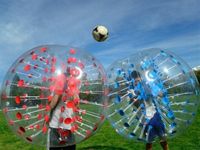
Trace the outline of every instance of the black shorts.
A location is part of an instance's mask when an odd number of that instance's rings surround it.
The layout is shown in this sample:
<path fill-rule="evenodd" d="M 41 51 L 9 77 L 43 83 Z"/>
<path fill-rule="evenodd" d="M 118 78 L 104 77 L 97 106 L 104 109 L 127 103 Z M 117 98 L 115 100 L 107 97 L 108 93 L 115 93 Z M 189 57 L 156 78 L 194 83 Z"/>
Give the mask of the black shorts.
<path fill-rule="evenodd" d="M 64 129 L 53 128 L 49 128 L 49 145 L 50 149 L 53 149 L 57 147 L 58 149 L 60 146 L 60 149 L 64 149 L 66 146 L 66 149 L 72 150 L 75 150 L 75 138 L 73 134 L 72 134 L 70 130 Z M 72 147 L 71 149 L 69 148 Z M 70 146 L 71 145 L 73 146 Z M 74 146 L 74 149 L 73 148 Z"/>
<path fill-rule="evenodd" d="M 163 138 L 167 135 L 164 134 L 166 134 L 165 127 L 158 112 L 156 112 L 153 117 L 154 118 L 151 118 L 145 129 L 145 133 L 148 133 L 148 137 L 146 137 L 146 139 L 148 143 L 152 143 L 156 137 L 157 136 L 162 139 Z"/>

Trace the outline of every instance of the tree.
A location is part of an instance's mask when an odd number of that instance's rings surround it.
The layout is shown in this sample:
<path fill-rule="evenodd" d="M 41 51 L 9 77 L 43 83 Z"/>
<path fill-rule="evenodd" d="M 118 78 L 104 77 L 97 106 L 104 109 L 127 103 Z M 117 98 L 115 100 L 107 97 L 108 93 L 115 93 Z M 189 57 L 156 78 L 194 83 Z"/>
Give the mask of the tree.
<path fill-rule="evenodd" d="M 196 73 L 195 74 L 200 84 L 200 70 L 198 70 L 194 72 Z"/>

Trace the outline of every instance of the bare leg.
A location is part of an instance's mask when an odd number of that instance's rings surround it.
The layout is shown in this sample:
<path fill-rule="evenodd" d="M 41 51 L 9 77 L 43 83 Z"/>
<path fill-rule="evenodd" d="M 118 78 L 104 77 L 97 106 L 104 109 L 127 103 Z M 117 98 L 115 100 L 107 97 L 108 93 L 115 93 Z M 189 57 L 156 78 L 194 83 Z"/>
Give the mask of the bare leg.
<path fill-rule="evenodd" d="M 152 150 L 152 148 L 153 144 L 151 143 L 146 143 L 146 150 Z"/>
<path fill-rule="evenodd" d="M 167 141 L 160 141 L 160 144 L 163 149 L 164 150 L 170 150 L 168 149 L 168 145 Z"/>

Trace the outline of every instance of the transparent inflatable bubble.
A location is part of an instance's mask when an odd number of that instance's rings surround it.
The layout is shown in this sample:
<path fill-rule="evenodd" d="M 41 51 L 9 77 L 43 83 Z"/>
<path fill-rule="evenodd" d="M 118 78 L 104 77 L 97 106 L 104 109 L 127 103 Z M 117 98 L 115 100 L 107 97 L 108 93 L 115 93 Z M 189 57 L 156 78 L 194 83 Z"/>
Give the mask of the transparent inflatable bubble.
<path fill-rule="evenodd" d="M 118 60 L 111 65 L 110 66 L 107 71 L 108 81 L 108 88 L 109 92 L 108 97 L 109 98 L 106 113 L 107 117 L 117 132 L 127 138 L 150 142 L 154 141 L 156 136 L 158 137 L 165 138 L 166 136 L 171 137 L 186 130 L 189 125 L 190 125 L 196 114 L 199 102 L 199 92 L 197 79 L 192 70 L 184 61 L 172 53 L 159 49 L 148 49 L 132 55 L 124 59 Z"/>
<path fill-rule="evenodd" d="M 53 45 L 44 45 L 32 49 L 20 56 L 10 68 L 8 71 L 2 86 L 1 101 L 1 105 L 4 113 L 10 126 L 16 134 L 31 143 L 42 145 L 45 145 L 50 142 L 51 146 L 59 146 L 76 144 L 86 139 L 96 132 L 104 120 L 104 116 L 103 112 L 105 101 L 104 90 L 105 74 L 102 65 L 92 56 L 84 51 L 72 47 Z"/>

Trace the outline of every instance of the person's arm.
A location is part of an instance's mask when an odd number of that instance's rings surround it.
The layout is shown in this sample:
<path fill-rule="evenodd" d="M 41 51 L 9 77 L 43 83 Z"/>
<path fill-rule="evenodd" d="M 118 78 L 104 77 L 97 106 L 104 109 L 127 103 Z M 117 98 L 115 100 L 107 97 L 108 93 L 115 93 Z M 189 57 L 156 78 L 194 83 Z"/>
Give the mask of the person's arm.
<path fill-rule="evenodd" d="M 160 98 L 163 97 L 163 92 L 159 92 L 158 95 Z"/>
<path fill-rule="evenodd" d="M 50 105 L 50 106 L 52 110 L 55 106 L 56 108 L 56 106 L 58 102 L 60 97 L 62 96 L 64 87 L 66 83 L 66 78 L 64 74 L 61 74 L 55 77 L 55 82 L 51 85 L 55 88 L 54 91 L 54 95 L 49 105 Z"/>
<path fill-rule="evenodd" d="M 55 94 L 52 99 L 49 105 L 50 105 L 50 108 L 53 109 L 57 104 L 59 100 L 60 95 L 56 94 Z"/>
<path fill-rule="evenodd" d="M 75 106 L 78 110 L 79 108 L 79 103 L 80 101 L 79 94 L 75 94 L 73 97 L 74 99 L 78 99 L 78 100 Z"/>

